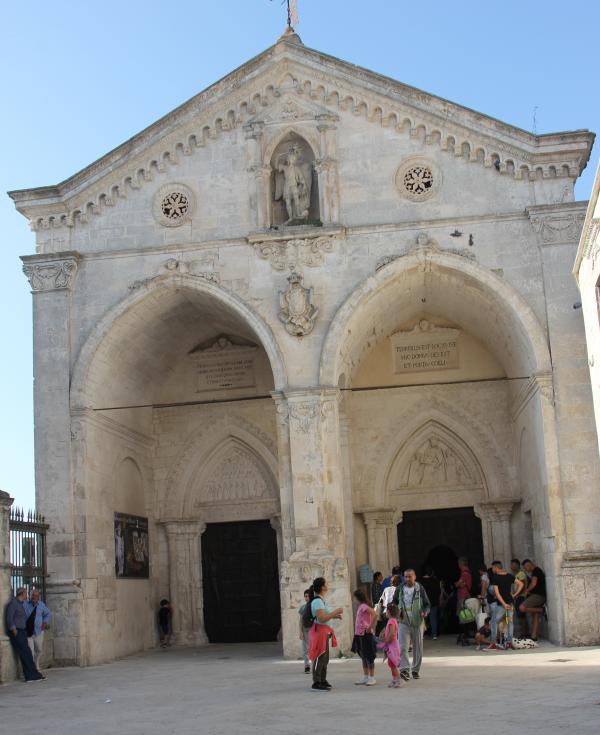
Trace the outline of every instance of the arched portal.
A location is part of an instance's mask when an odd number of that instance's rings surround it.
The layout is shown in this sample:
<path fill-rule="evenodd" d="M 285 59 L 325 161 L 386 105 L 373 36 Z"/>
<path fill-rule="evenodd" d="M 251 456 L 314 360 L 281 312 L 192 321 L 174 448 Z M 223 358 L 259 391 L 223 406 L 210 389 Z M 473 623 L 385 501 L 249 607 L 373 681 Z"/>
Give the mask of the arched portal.
<path fill-rule="evenodd" d="M 522 423 L 541 420 L 540 396 L 535 391 L 537 376 L 550 374 L 551 366 L 545 334 L 532 308 L 509 284 L 468 257 L 442 251 L 424 234 L 412 251 L 389 262 L 356 288 L 336 313 L 323 344 L 320 370 L 321 382 L 343 389 L 349 433 L 349 467 L 354 512 L 367 531 L 355 534 L 356 566 L 368 563 L 375 569 L 400 561 L 396 530 L 410 514 L 422 514 L 423 527 L 413 537 L 427 542 L 416 556 L 403 549 L 411 564 L 423 564 L 429 550 L 449 545 L 457 556 L 472 548 L 472 571 L 483 555 L 489 563 L 493 556 L 508 560 L 518 544 L 515 516 L 522 497 L 516 451 Z M 473 530 L 471 542 L 462 549 L 447 540 L 439 529 L 448 529 L 458 515 Z M 541 441 L 535 449 L 541 467 L 538 512 L 543 513 L 548 475 L 554 472 Z M 433 535 L 422 532 L 429 525 Z"/>
<path fill-rule="evenodd" d="M 273 590 L 277 593 L 281 521 L 277 463 L 275 409 L 270 392 L 287 384 L 282 355 L 268 325 L 244 302 L 212 281 L 176 272 L 136 286 L 131 294 L 106 314 L 87 339 L 74 366 L 71 388 L 71 411 L 77 422 L 78 451 L 76 469 L 78 511 L 86 518 L 82 578 L 88 569 L 103 582 L 103 599 L 111 602 L 105 610 L 92 610 L 95 602 L 85 600 L 100 632 L 86 640 L 86 661 L 93 662 L 122 655 L 120 628 L 127 631 L 127 654 L 154 644 L 154 609 L 164 596 L 175 606 L 174 631 L 177 644 L 205 643 L 202 561 L 203 532 L 217 539 L 225 525 L 258 523 L 271 561 Z M 123 523 L 147 524 L 149 565 L 145 578 L 115 577 L 115 543 L 111 526 L 118 513 Z M 117 493 L 112 490 L 114 472 L 105 474 L 104 468 L 117 466 Z M 143 611 L 127 602 L 134 598 L 147 600 Z M 113 651 L 98 642 L 113 640 Z M 219 555 L 229 545 L 216 543 Z"/>

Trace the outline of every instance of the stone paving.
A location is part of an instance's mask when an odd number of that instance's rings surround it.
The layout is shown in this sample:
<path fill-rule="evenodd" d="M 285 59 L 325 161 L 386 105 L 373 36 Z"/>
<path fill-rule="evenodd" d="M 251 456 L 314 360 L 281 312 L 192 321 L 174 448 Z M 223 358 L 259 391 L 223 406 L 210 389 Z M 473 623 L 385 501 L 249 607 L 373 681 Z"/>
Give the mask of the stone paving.
<path fill-rule="evenodd" d="M 69 668 L 47 670 L 47 681 L 36 684 L 16 683 L 0 688 L 0 732 L 12 735 L 39 732 L 64 735 L 129 734 L 225 735 L 244 733 L 307 735 L 316 731 L 334 735 L 347 733 L 408 732 L 412 735 L 480 733 L 486 735 L 501 733 L 596 735 L 600 730 L 600 648 L 560 648 L 547 643 L 532 651 L 488 653 L 456 648 L 449 637 L 435 643 L 427 642 L 421 680 L 408 682 L 402 690 L 387 689 L 388 668 L 378 662 L 376 669 L 377 686 L 366 688 L 353 685 L 361 670 L 358 659 L 332 660 L 328 677 L 335 689 L 329 693 L 312 692 L 301 662 L 283 661 L 278 644 L 217 645 L 199 649 L 176 649 L 158 650 L 105 665 L 83 669 Z"/>

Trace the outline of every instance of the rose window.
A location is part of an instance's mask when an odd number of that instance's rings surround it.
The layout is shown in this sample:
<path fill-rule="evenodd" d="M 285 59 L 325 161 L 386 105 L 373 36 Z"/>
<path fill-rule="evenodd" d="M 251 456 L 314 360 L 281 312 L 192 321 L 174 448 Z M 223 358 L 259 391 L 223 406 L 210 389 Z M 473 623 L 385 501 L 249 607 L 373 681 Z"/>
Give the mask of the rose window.
<path fill-rule="evenodd" d="M 178 220 L 185 216 L 189 209 L 189 202 L 187 196 L 181 192 L 177 191 L 170 193 L 164 197 L 161 203 L 161 210 L 164 217 L 170 221 Z"/>
<path fill-rule="evenodd" d="M 420 197 L 428 193 L 432 189 L 434 181 L 433 173 L 429 167 L 420 165 L 415 165 L 408 169 L 404 175 L 403 182 L 405 188 L 412 196 Z"/>

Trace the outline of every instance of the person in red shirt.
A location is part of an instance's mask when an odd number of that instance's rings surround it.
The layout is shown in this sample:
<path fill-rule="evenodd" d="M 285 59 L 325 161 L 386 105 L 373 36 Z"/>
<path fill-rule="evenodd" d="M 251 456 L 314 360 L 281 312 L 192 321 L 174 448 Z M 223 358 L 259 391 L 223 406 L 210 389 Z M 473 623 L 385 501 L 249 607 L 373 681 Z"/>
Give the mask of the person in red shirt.
<path fill-rule="evenodd" d="M 457 590 L 457 614 L 464 607 L 466 600 L 471 597 L 472 577 L 466 557 L 460 557 L 458 560 L 460 575 L 458 579 L 454 584 Z M 470 624 L 459 623 L 460 631 L 457 640 L 457 645 L 469 646 L 469 628 Z"/>

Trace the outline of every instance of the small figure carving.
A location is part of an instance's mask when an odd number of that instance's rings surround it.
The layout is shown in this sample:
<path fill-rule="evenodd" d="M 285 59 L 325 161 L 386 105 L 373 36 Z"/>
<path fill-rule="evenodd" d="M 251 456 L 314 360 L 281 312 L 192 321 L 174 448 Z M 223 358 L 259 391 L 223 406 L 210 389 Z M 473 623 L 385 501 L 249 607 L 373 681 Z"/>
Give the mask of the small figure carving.
<path fill-rule="evenodd" d="M 302 152 L 298 145 L 294 144 L 283 154 L 278 157 L 275 167 L 275 200 L 284 200 L 288 218 L 285 224 L 297 221 L 307 220 L 309 215 L 312 185 L 312 165 L 302 161 Z"/>
<path fill-rule="evenodd" d="M 286 331 L 293 336 L 304 336 L 309 334 L 313 329 L 318 310 L 312 302 L 313 289 L 304 287 L 302 283 L 303 279 L 301 275 L 294 272 L 287 278 L 289 285 L 285 292 L 280 292 L 280 302 L 279 319 L 284 323 Z"/>

